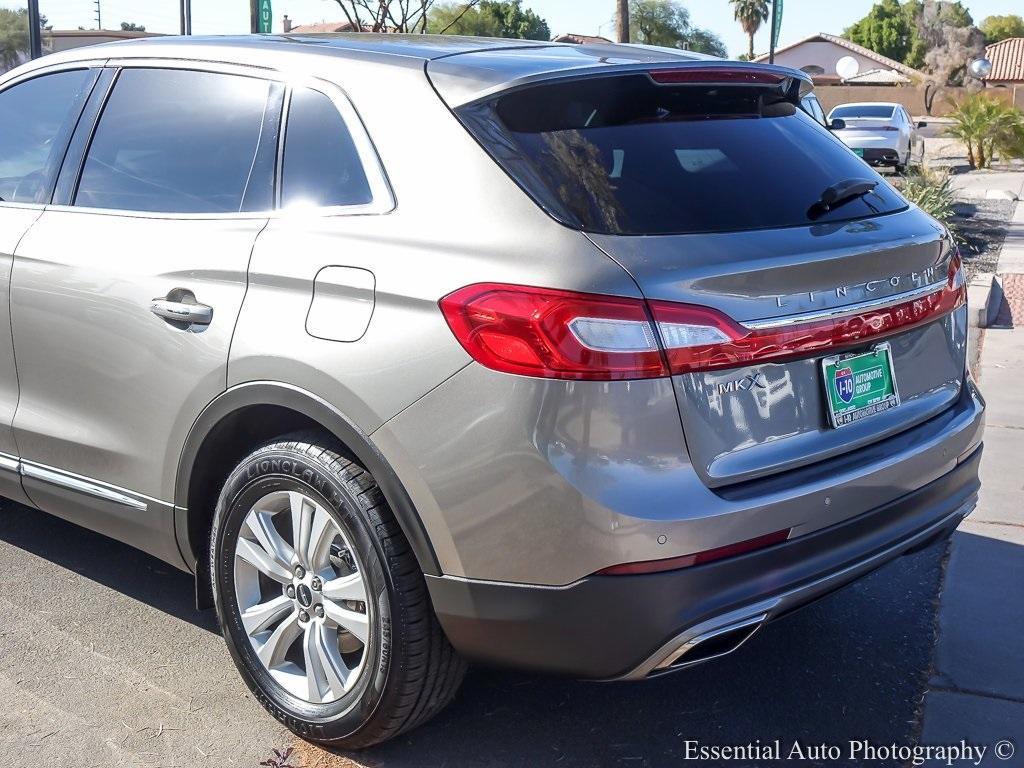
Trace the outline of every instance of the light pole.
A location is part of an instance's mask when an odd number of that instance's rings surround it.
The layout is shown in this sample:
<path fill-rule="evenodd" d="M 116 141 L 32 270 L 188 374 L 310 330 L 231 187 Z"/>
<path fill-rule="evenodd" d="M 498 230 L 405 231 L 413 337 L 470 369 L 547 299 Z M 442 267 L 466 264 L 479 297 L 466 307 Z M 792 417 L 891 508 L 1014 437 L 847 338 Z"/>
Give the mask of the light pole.
<path fill-rule="evenodd" d="M 777 8 L 777 0 L 772 0 L 771 7 L 771 20 L 770 39 L 769 62 L 770 64 L 774 64 L 775 49 L 775 43 L 777 18 L 776 14 Z"/>
<path fill-rule="evenodd" d="M 29 45 L 30 51 L 30 58 L 35 59 L 42 56 L 41 24 L 39 6 L 38 0 L 28 0 Z"/>
<path fill-rule="evenodd" d="M 180 35 L 192 35 L 191 12 L 191 0 L 180 0 Z"/>

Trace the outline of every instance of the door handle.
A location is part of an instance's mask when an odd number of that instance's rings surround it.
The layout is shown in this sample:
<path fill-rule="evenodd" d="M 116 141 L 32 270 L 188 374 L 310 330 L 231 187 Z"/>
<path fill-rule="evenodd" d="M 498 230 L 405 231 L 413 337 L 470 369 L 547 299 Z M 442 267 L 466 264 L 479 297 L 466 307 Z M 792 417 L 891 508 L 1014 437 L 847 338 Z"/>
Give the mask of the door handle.
<path fill-rule="evenodd" d="M 200 325 L 205 326 L 212 322 L 213 314 L 213 308 L 207 305 L 199 303 L 192 292 L 186 289 L 175 288 L 166 297 L 153 299 L 150 306 L 150 311 L 157 316 L 170 322 L 184 326 Z"/>

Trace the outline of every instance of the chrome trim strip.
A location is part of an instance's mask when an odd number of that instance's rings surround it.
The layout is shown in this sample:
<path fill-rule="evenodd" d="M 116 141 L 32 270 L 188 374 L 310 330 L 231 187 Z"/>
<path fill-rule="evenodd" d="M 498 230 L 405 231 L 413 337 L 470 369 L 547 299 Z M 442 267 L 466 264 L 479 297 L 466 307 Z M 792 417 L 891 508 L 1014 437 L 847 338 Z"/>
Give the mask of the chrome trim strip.
<path fill-rule="evenodd" d="M 147 503 L 136 496 L 104 486 L 92 481 L 60 471 L 21 461 L 21 474 L 25 477 L 37 480 L 100 499 L 127 506 L 140 511 L 146 511 L 148 507 Z"/>
<path fill-rule="evenodd" d="M 20 473 L 21 463 L 18 458 L 4 453 L 0 453 L 0 470 L 18 474 Z"/>
<path fill-rule="evenodd" d="M 944 280 L 898 294 L 831 309 L 814 311 L 780 317 L 740 322 L 743 326 L 751 330 L 762 330 L 806 323 L 822 320 L 830 320 L 858 314 L 867 311 L 880 309 L 913 300 L 941 290 L 948 282 Z"/>

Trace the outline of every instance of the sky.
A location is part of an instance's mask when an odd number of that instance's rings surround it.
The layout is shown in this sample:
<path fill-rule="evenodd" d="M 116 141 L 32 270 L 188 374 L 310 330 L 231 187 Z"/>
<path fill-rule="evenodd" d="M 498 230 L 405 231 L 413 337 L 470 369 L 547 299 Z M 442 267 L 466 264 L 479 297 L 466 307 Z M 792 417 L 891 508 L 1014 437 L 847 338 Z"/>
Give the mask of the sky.
<path fill-rule="evenodd" d="M 150 31 L 174 33 L 178 32 L 178 0 L 39 0 L 41 11 L 56 29 L 96 28 L 96 10 L 98 2 L 104 28 L 118 29 L 122 20 L 142 24 Z M 785 0 L 780 42 L 783 46 L 819 32 L 841 34 L 844 28 L 866 15 L 874 0 Z M 546 19 L 553 33 L 570 32 L 614 37 L 614 0 L 524 0 L 524 4 Z M 248 0 L 192 0 L 193 33 L 198 34 L 248 33 L 249 18 Z M 732 14 L 732 6 L 725 0 L 681 0 L 696 25 L 711 30 L 720 36 L 733 57 L 747 50 L 746 38 Z M 280 30 L 282 17 L 286 14 L 296 23 L 343 20 L 343 15 L 334 0 L 272 0 L 276 31 Z M 977 24 L 987 16 L 1024 12 L 1022 0 L 965 0 Z M 755 47 L 759 53 L 768 51 L 768 33 L 766 27 L 755 37 Z M 0 7 L 16 8 L 25 6 L 24 0 L 0 0 Z"/>

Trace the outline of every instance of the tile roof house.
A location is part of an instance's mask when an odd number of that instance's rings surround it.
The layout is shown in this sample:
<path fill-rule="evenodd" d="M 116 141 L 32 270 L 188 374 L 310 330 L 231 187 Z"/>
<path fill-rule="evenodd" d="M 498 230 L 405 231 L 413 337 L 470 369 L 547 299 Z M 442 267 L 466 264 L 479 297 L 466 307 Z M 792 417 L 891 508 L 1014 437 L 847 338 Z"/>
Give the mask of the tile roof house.
<path fill-rule="evenodd" d="M 578 34 L 574 33 L 563 33 L 552 38 L 552 42 L 563 43 L 569 43 L 578 45 L 591 44 L 611 43 L 612 41 L 604 37 Z"/>
<path fill-rule="evenodd" d="M 365 32 L 373 32 L 372 26 L 367 24 L 361 24 L 362 30 L 356 30 L 354 24 L 348 21 L 325 22 L 310 24 L 298 25 L 294 25 L 286 14 L 283 19 L 283 32 L 294 34 L 308 34 L 331 33 L 360 31 Z"/>
<path fill-rule="evenodd" d="M 775 53 L 775 63 L 803 70 L 811 75 L 816 85 L 839 84 L 842 80 L 836 72 L 836 62 L 847 55 L 857 61 L 860 71 L 857 77 L 849 80 L 850 84 L 904 84 L 924 79 L 923 73 L 841 37 L 825 33 L 819 33 L 779 49 Z M 767 62 L 769 57 L 766 53 L 753 59 L 758 62 Z M 870 73 L 872 77 L 863 77 Z"/>
<path fill-rule="evenodd" d="M 987 86 L 1024 86 L 1024 37 L 1013 37 L 986 47 L 986 57 L 992 64 L 992 69 L 990 73 L 985 79 Z"/>

